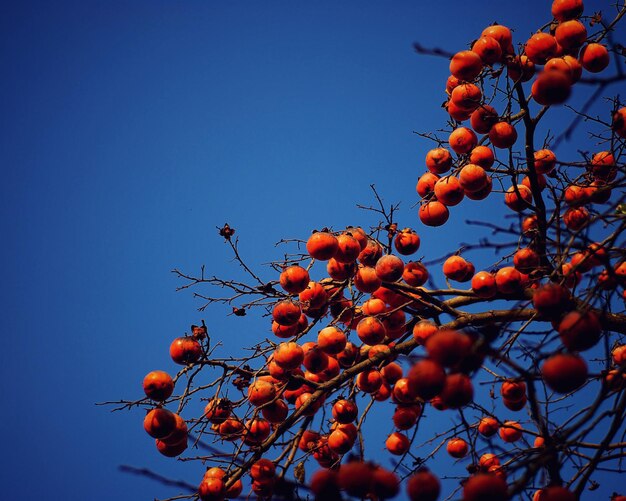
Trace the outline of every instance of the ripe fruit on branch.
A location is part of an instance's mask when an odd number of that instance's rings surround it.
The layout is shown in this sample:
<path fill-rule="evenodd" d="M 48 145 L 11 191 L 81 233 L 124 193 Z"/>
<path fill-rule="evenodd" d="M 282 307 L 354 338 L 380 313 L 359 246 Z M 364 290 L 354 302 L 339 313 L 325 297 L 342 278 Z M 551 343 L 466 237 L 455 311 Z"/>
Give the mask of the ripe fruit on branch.
<path fill-rule="evenodd" d="M 553 0 L 551 8 L 551 12 L 554 18 L 558 21 L 565 21 L 577 18 L 582 15 L 584 9 L 583 0 Z"/>
<path fill-rule="evenodd" d="M 157 401 L 163 401 L 168 399 L 172 395 L 174 388 L 174 383 L 172 378 L 168 373 L 158 370 L 150 372 L 146 375 L 143 381 L 143 386 L 144 392 L 148 398 Z"/>
<path fill-rule="evenodd" d="M 527 204 L 532 203 L 532 193 L 530 189 L 524 185 L 518 184 L 520 185 L 510 187 L 505 194 L 505 204 L 511 209 L 517 212 L 520 212 L 527 208 Z"/>
<path fill-rule="evenodd" d="M 552 318 L 557 317 L 570 306 L 571 295 L 568 289 L 559 284 L 550 282 L 541 286 L 534 291 L 532 300 L 534 308 L 542 315 Z"/>
<path fill-rule="evenodd" d="M 410 442 L 407 436 L 398 432 L 394 432 L 390 434 L 386 440 L 385 445 L 387 449 L 391 454 L 398 455 L 403 455 L 409 450 L 410 446 Z"/>
<path fill-rule="evenodd" d="M 483 67 L 483 63 L 480 57 L 476 52 L 466 50 L 456 53 L 452 58 L 450 64 L 450 73 L 461 81 L 471 82 L 479 75 Z"/>
<path fill-rule="evenodd" d="M 559 335 L 562 342 L 568 349 L 576 351 L 585 351 L 596 345 L 600 339 L 602 332 L 602 326 L 598 317 L 593 311 L 582 312 L 576 311 L 572 311 L 566 315 L 559 324 L 558 329 Z"/>
<path fill-rule="evenodd" d="M 398 257 L 389 253 L 388 255 L 382 256 L 377 262 L 375 268 L 376 273 L 382 281 L 391 282 L 395 282 L 401 278 L 404 270 L 404 262 Z"/>
<path fill-rule="evenodd" d="M 458 154 L 465 154 L 470 152 L 477 144 L 477 139 L 476 135 L 472 130 L 465 127 L 457 127 L 449 136 L 449 143 L 451 148 Z"/>
<path fill-rule="evenodd" d="M 478 427 L 478 432 L 482 435 L 486 437 L 490 437 L 496 434 L 499 428 L 499 423 L 495 418 L 488 416 L 481 418 Z"/>
<path fill-rule="evenodd" d="M 411 261 L 405 265 L 402 275 L 402 279 L 409 285 L 414 287 L 418 287 L 424 285 L 428 279 L 429 275 L 427 268 L 420 262 L 415 262 Z"/>
<path fill-rule="evenodd" d="M 394 245 L 399 254 L 404 255 L 410 255 L 415 253 L 419 249 L 420 245 L 420 237 L 416 232 L 409 228 L 405 228 L 397 233 L 394 239 Z"/>
<path fill-rule="evenodd" d="M 555 38 L 558 44 L 567 51 L 578 48 L 584 44 L 587 38 L 587 31 L 584 24 L 577 20 L 570 20 L 562 22 L 558 25 L 555 31 Z"/>
<path fill-rule="evenodd" d="M 497 271 L 495 277 L 496 285 L 498 292 L 505 294 L 511 294 L 521 290 L 523 282 L 523 278 L 519 271 L 512 267 L 504 267 Z"/>
<path fill-rule="evenodd" d="M 458 179 L 454 176 L 446 176 L 441 178 L 435 183 L 434 190 L 435 195 L 438 201 L 447 206 L 454 206 L 460 203 L 464 196 L 464 191 Z"/>
<path fill-rule="evenodd" d="M 290 300 L 284 300 L 277 303 L 273 309 L 272 316 L 276 323 L 283 326 L 290 326 L 298 323 L 301 313 L 301 309 L 298 304 Z"/>
<path fill-rule="evenodd" d="M 449 210 L 445 205 L 438 201 L 430 201 L 420 206 L 419 213 L 419 217 L 422 223 L 428 226 L 432 226 L 434 227 L 443 225 L 449 219 Z"/>
<path fill-rule="evenodd" d="M 307 251 L 311 257 L 318 260 L 325 261 L 334 256 L 338 248 L 338 242 L 335 236 L 327 232 L 316 232 L 311 235 L 307 241 L 306 246 Z"/>
<path fill-rule="evenodd" d="M 152 437 L 158 439 L 163 439 L 172 433 L 176 427 L 176 418 L 174 413 L 166 409 L 160 408 L 155 408 L 148 412 L 144 419 L 144 430 Z"/>
<path fill-rule="evenodd" d="M 491 65 L 501 60 L 503 52 L 499 42 L 491 36 L 481 36 L 472 46 L 472 51 L 479 55 L 484 64 Z"/>
<path fill-rule="evenodd" d="M 419 178 L 416 187 L 416 191 L 421 197 L 425 197 L 434 192 L 434 187 L 439 177 L 431 172 L 426 172 Z"/>
<path fill-rule="evenodd" d="M 304 290 L 308 286 L 310 279 L 308 271 L 304 268 L 298 265 L 293 265 L 284 269 L 280 275 L 280 285 L 285 291 L 291 294 L 298 294 Z"/>
<path fill-rule="evenodd" d="M 512 34 L 510 29 L 506 26 L 497 24 L 494 24 L 484 29 L 481 33 L 481 37 L 491 37 L 495 39 L 499 44 L 501 48 L 502 54 L 506 54 L 512 52 Z"/>
<path fill-rule="evenodd" d="M 571 93 L 571 76 L 558 71 L 542 71 L 532 85 L 531 90 L 532 97 L 538 104 L 546 106 L 561 104 L 565 102 L 569 97 Z"/>
<path fill-rule="evenodd" d="M 448 441 L 446 448 L 449 455 L 457 459 L 465 457 L 469 451 L 469 447 L 466 441 L 461 438 L 455 437 Z"/>
<path fill-rule="evenodd" d="M 511 443 L 519 440 L 522 436 L 522 429 L 516 421 L 504 421 L 499 429 L 499 434 L 502 440 L 508 443 Z"/>
<path fill-rule="evenodd" d="M 573 354 L 558 354 L 550 357 L 545 361 L 541 369 L 542 376 L 546 384 L 553 390 L 559 393 L 568 393 L 578 388 L 584 384 L 587 379 L 588 372 L 586 362 L 580 356 Z"/>
<path fill-rule="evenodd" d="M 519 55 L 507 61 L 507 76 L 515 82 L 519 81 L 524 82 L 528 81 L 535 75 L 535 64 L 525 55 Z"/>
<path fill-rule="evenodd" d="M 488 182 L 488 177 L 484 168 L 478 165 L 470 163 L 464 166 L 459 173 L 459 181 L 462 188 L 465 192 L 475 192 L 484 188 Z M 473 155 L 474 152 L 478 147 L 471 151 Z"/>
<path fill-rule="evenodd" d="M 517 130 L 508 122 L 501 121 L 494 124 L 489 131 L 489 138 L 493 146 L 497 148 L 506 149 L 511 148 L 517 139 Z"/>
<path fill-rule="evenodd" d="M 597 43 L 589 43 L 582 48 L 579 57 L 579 59 L 584 69 L 592 73 L 598 73 L 604 70 L 608 65 L 610 61 L 609 53 L 607 49 L 604 45 Z"/>
<path fill-rule="evenodd" d="M 487 134 L 494 124 L 498 122 L 499 118 L 498 114 L 495 108 L 489 105 L 483 104 L 473 111 L 470 116 L 470 125 L 475 132 L 481 134 Z"/>
<path fill-rule="evenodd" d="M 442 147 L 441 147 L 430 150 L 427 154 L 425 160 L 426 166 L 431 173 L 436 174 L 441 174 L 447 172 L 452 165 L 452 157 L 449 151 Z"/>
<path fill-rule="evenodd" d="M 547 174 L 551 172 L 554 168 L 556 164 L 557 159 L 555 154 L 551 150 L 547 149 L 542 149 L 534 152 L 534 166 L 537 173 L 542 174 Z"/>
<path fill-rule="evenodd" d="M 526 56 L 535 64 L 545 64 L 547 60 L 556 56 L 558 52 L 558 45 L 555 37 L 547 33 L 541 32 L 535 34 L 526 42 L 525 49 Z"/>
<path fill-rule="evenodd" d="M 448 279 L 461 282 L 466 282 L 471 280 L 475 270 L 474 265 L 460 256 L 454 255 L 446 259 L 442 267 L 443 273 Z"/>
<path fill-rule="evenodd" d="M 362 249 L 359 241 L 350 234 L 342 233 L 337 237 L 337 249 L 333 257 L 341 263 L 351 263 L 355 262 Z"/>
<path fill-rule="evenodd" d="M 174 340 L 170 346 L 170 356 L 175 363 L 183 365 L 193 364 L 199 360 L 202 355 L 202 349 L 200 343 L 195 338 L 186 336 L 174 339 Z"/>

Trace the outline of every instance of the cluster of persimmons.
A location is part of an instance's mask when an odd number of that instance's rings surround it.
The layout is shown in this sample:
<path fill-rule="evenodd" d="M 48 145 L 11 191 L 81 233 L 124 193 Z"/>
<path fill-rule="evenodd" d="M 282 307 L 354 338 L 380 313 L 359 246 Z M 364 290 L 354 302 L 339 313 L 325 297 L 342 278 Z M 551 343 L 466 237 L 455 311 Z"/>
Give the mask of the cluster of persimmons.
<path fill-rule="evenodd" d="M 486 27 L 471 47 L 452 56 L 446 90 L 451 132 L 426 154 L 426 172 L 418 179 L 419 218 L 424 225 L 438 226 L 447 222 L 450 209 L 466 197 L 479 202 L 498 190 L 506 211 L 520 214 L 511 231 L 515 250 L 509 254 L 500 251 L 497 265 L 480 271 L 458 251 L 444 260 L 440 271 L 449 288 L 437 290 L 425 288 L 435 267 L 413 259 L 421 244 L 417 231 L 392 224 L 368 232 L 360 227 L 313 232 L 306 242 L 306 252 L 281 265 L 278 276 L 263 286 L 242 287 L 239 283 L 218 282 L 234 291 L 234 298 L 255 297 L 237 312 L 264 305 L 271 318 L 271 339 L 261 342 L 249 357 L 214 359 L 204 323 L 171 343 L 171 360 L 185 367 L 174 377 L 163 371 L 149 372 L 143 383 L 148 411 L 143 424 L 161 454 L 174 458 L 201 439 L 234 446 L 232 457 L 201 457 L 207 468 L 194 494 L 203 501 L 219 501 L 244 495 L 244 481 L 258 498 L 290 497 L 296 482 L 287 480 L 288 473 L 320 500 L 340 500 L 344 495 L 373 499 L 393 498 L 403 490 L 412 501 L 433 501 L 443 498 L 441 476 L 428 468 L 439 447 L 424 457 L 415 456 L 419 424 L 426 414 L 450 410 L 460 423 L 437 436 L 452 459 L 467 459 L 467 471 L 456 484 L 464 501 L 498 501 L 521 495 L 540 501 L 578 500 L 582 490 L 623 425 L 618 422 L 593 450 L 600 452 L 573 477 L 584 482 L 565 481 L 559 472 L 580 440 L 574 433 L 597 418 L 601 403 L 581 410 L 577 430 L 561 428 L 547 416 L 551 401 L 573 399 L 581 388 L 592 386 L 603 401 L 614 397 L 610 415 L 623 418 L 626 405 L 626 322 L 622 298 L 626 284 L 626 255 L 620 244 L 626 213 L 618 204 L 626 182 L 623 160 L 626 134 L 626 109 L 615 99 L 603 130 L 604 146 L 577 161 L 560 159 L 546 144 L 536 149 L 533 142 L 537 126 L 551 107 L 567 102 L 573 86 L 590 74 L 594 78 L 610 67 L 611 47 L 603 42 L 613 26 L 584 15 L 582 0 L 554 0 L 551 22 L 515 50 L 511 30 L 499 24 Z M 398 467 L 388 468 L 363 456 L 364 423 L 373 406 L 393 404 L 393 429 L 383 445 L 397 459 Z M 486 392 L 477 390 L 478 373 L 488 376 L 507 412 L 520 414 L 520 418 L 506 419 L 494 409 Z M 183 419 L 180 414 L 201 388 L 206 401 L 202 415 Z M 219 371 L 213 384 L 194 388 L 192 376 L 205 369 Z M 529 346 L 520 344 L 529 324 L 541 329 Z M 315 472 L 304 481 L 300 467 L 316 463 Z M 516 160 L 512 154 L 520 131 L 522 157 Z M 600 359 L 604 370 L 589 370 Z M 165 407 L 178 401 L 177 414 Z M 218 283 L 201 277 L 193 283 Z M 220 233 L 230 242 L 233 231 Z M 488 97 L 490 82 L 497 91 Z"/>

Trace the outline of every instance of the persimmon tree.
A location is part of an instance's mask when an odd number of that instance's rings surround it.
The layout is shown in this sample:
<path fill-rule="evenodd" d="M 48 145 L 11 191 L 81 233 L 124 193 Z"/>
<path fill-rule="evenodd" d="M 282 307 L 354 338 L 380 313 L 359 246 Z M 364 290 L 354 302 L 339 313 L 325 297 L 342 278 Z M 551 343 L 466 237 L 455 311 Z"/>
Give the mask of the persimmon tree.
<path fill-rule="evenodd" d="M 624 249 L 626 166 L 626 108 L 618 95 L 604 96 L 625 81 L 624 50 L 612 37 L 626 12 L 624 3 L 601 13 L 584 13 L 582 0 L 554 0 L 542 26 L 526 40 L 513 40 L 510 28 L 496 24 L 485 27 L 472 44 L 450 56 L 450 76 L 440 75 L 447 114 L 424 137 L 425 168 L 417 182 L 418 210 L 402 216 L 373 189 L 375 203 L 364 210 L 371 223 L 340 229 L 330 227 L 281 242 L 288 252 L 264 270 L 253 270 L 242 255 L 235 230 L 226 224 L 218 230 L 247 278 L 238 280 L 175 270 L 183 289 L 192 289 L 203 305 L 222 304 L 227 314 L 266 316 L 268 330 L 259 334 L 244 356 L 223 353 L 207 321 L 170 342 L 170 358 L 182 368 L 175 375 L 156 370 L 145 376 L 143 398 L 116 402 L 118 409 L 143 409 L 144 428 L 156 442 L 155 452 L 187 461 L 194 486 L 174 499 L 220 500 L 252 495 L 262 498 L 381 499 L 402 495 L 414 501 L 459 498 L 470 501 L 518 498 L 549 501 L 575 499 L 599 486 L 598 476 L 618 479 L 625 473 L 626 353 L 626 253 Z M 464 197 L 476 204 L 495 199 L 508 218 L 472 222 L 491 235 L 441 256 L 429 256 L 428 241 L 420 242 L 420 225 L 444 226 Z M 392 419 L 392 430 L 382 445 L 371 446 L 371 427 L 381 427 L 375 410 L 385 408 Z M 574 128 L 587 130 L 589 151 L 566 141 Z M 459 463 L 444 471 L 432 466 L 441 455 L 449 455 Z M 476 270 L 472 256 L 495 256 L 489 266 Z M 423 435 L 420 425 L 425 418 L 437 424 L 437 433 Z M 569 102 L 573 86 L 586 96 L 575 109 Z M 553 113 L 560 113 L 556 135 L 545 127 Z M 393 461 L 368 452 L 384 447 Z M 189 403 L 201 401 L 204 412 L 195 412 Z M 418 53 L 444 53 L 415 46 Z"/>

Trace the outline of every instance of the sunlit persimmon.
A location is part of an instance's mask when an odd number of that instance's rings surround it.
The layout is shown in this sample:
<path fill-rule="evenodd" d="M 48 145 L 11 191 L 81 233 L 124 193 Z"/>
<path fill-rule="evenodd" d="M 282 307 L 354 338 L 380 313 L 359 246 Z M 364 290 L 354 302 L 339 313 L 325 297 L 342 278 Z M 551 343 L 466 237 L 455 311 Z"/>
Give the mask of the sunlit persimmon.
<path fill-rule="evenodd" d="M 421 197 L 425 197 L 434 192 L 434 188 L 435 184 L 439 178 L 439 176 L 430 172 L 426 172 L 419 178 L 416 187 L 416 191 Z"/>
<path fill-rule="evenodd" d="M 490 437 L 496 434 L 499 428 L 499 424 L 497 420 L 490 416 L 486 416 L 481 419 L 478 426 L 478 432 L 482 435 L 486 437 Z"/>
<path fill-rule="evenodd" d="M 501 439 L 506 442 L 511 443 L 519 440 L 522 436 L 522 430 L 519 424 L 515 421 L 509 421 L 511 420 L 503 422 L 499 429 L 499 434 Z"/>
<path fill-rule="evenodd" d="M 344 263 L 339 261 L 335 258 L 332 258 L 327 261 L 326 269 L 329 276 L 334 280 L 342 281 L 347 279 L 353 276 L 356 270 L 356 262 L 350 262 Z"/>
<path fill-rule="evenodd" d="M 567 228 L 575 231 L 579 230 L 585 226 L 590 220 L 590 216 L 588 210 L 584 207 L 569 207 L 564 213 L 562 217 L 564 223 Z"/>
<path fill-rule="evenodd" d="M 361 246 L 358 240 L 348 233 L 343 233 L 336 237 L 337 239 L 337 249 L 333 257 L 338 261 L 342 263 L 354 263 L 361 251 Z"/>
<path fill-rule="evenodd" d="M 561 72 L 553 71 L 543 71 L 538 75 L 531 88 L 531 94 L 533 98 L 538 104 L 546 106 L 561 104 L 565 102 L 569 97 L 571 93 L 571 77 Z"/>
<path fill-rule="evenodd" d="M 159 401 L 161 402 L 168 399 L 172 395 L 174 388 L 174 382 L 171 376 L 164 371 L 156 370 L 157 371 L 152 371 L 145 376 L 143 382 L 143 390 L 147 397 L 155 401 Z"/>
<path fill-rule="evenodd" d="M 434 227 L 443 225 L 449 219 L 449 210 L 445 205 L 438 201 L 430 201 L 420 206 L 419 213 L 419 217 L 422 223 L 428 226 L 432 226 Z"/>
<path fill-rule="evenodd" d="M 449 136 L 449 143 L 451 148 L 458 154 L 465 154 L 470 152 L 477 144 L 477 138 L 475 133 L 471 129 L 464 127 L 455 128 Z"/>
<path fill-rule="evenodd" d="M 412 333 L 415 340 L 420 344 L 425 344 L 426 340 L 438 331 L 438 326 L 429 320 L 420 320 L 414 325 Z"/>
<path fill-rule="evenodd" d="M 450 62 L 450 73 L 460 80 L 470 82 L 474 80 L 480 73 L 482 71 L 483 63 L 479 55 L 475 52 L 465 50 L 457 53 L 453 56 Z"/>
<path fill-rule="evenodd" d="M 436 148 L 428 151 L 425 161 L 427 169 L 434 174 L 441 174 L 447 172 L 452 165 L 453 159 L 448 149 L 441 147 Z"/>
<path fill-rule="evenodd" d="M 539 254 L 535 250 L 531 248 L 526 247 L 520 249 L 514 254 L 513 259 L 514 267 L 518 270 L 523 273 L 529 273 L 536 269 L 540 264 L 541 260 Z"/>
<path fill-rule="evenodd" d="M 400 279 L 404 270 L 404 262 L 399 257 L 392 254 L 388 254 L 381 257 L 377 262 L 375 268 L 375 272 L 382 281 L 390 282 L 394 282 Z"/>
<path fill-rule="evenodd" d="M 450 101 L 462 109 L 468 111 L 472 111 L 479 108 L 482 97 L 482 92 L 477 85 L 469 83 L 464 83 L 455 87 L 450 96 Z"/>
<path fill-rule="evenodd" d="M 489 131 L 489 139 L 494 147 L 503 149 L 507 149 L 513 146 L 517 139 L 517 131 L 513 125 L 505 121 L 501 121 L 494 124 Z"/>
<path fill-rule="evenodd" d="M 170 356 L 175 363 L 183 365 L 193 364 L 199 360 L 202 355 L 202 348 L 197 339 L 189 336 L 185 336 L 174 339 L 170 346 L 169 353 L 170 351 Z"/>
<path fill-rule="evenodd" d="M 321 350 L 329 354 L 337 354 L 344 350 L 347 340 L 345 333 L 335 326 L 329 326 L 320 330 L 318 334 L 317 343 Z"/>
<path fill-rule="evenodd" d="M 273 309 L 272 316 L 276 323 L 283 326 L 290 326 L 298 323 L 301 315 L 301 310 L 300 305 L 290 300 L 284 300 L 277 303 Z"/>
<path fill-rule="evenodd" d="M 605 45 L 597 43 L 589 43 L 582 48 L 579 55 L 579 59 L 584 69 L 592 73 L 598 73 L 604 70 L 609 65 L 610 59 L 609 53 Z"/>
<path fill-rule="evenodd" d="M 459 173 L 459 181 L 462 188 L 465 192 L 475 192 L 485 187 L 488 181 L 487 178 L 487 174 L 483 167 L 471 163 L 464 166 Z M 471 151 L 474 152 L 478 147 Z"/>
<path fill-rule="evenodd" d="M 544 32 L 540 32 L 531 36 L 525 44 L 525 54 L 534 64 L 544 64 L 549 59 L 556 56 L 558 52 L 556 37 Z"/>
<path fill-rule="evenodd" d="M 532 203 L 532 193 L 530 189 L 523 185 L 519 184 L 515 186 L 512 186 L 506 191 L 504 200 L 506 205 L 511 209 L 517 212 L 520 212 L 527 208 L 527 204 Z"/>
<path fill-rule="evenodd" d="M 318 260 L 325 261 L 335 256 L 338 246 L 337 238 L 333 235 L 327 232 L 316 232 L 311 235 L 307 241 L 306 248 L 310 256 Z"/>
<path fill-rule="evenodd" d="M 198 488 L 198 496 L 201 501 L 224 501 L 226 493 L 225 484 L 221 478 L 213 477 L 203 479 Z"/>
<path fill-rule="evenodd" d="M 358 374 L 356 381 L 357 387 L 362 391 L 369 393 L 374 393 L 380 388 L 383 383 L 383 378 L 380 372 L 376 369 L 366 369 L 366 370 Z"/>
<path fill-rule="evenodd" d="M 419 249 L 421 241 L 419 236 L 416 232 L 409 228 L 405 228 L 397 233 L 394 239 L 394 246 L 400 255 L 410 255 L 414 253 Z"/>
<path fill-rule="evenodd" d="M 404 269 L 402 275 L 402 279 L 409 285 L 414 287 L 418 287 L 423 285 L 428 281 L 429 275 L 427 268 L 420 262 L 415 262 L 411 261 L 411 262 L 405 264 Z"/>
<path fill-rule="evenodd" d="M 447 206 L 454 206 L 461 202 L 464 196 L 464 191 L 457 177 L 453 176 L 446 176 L 441 178 L 435 183 L 434 192 L 438 201 Z"/>
<path fill-rule="evenodd" d="M 446 450 L 451 457 L 459 459 L 464 457 L 468 454 L 469 446 L 467 442 L 461 438 L 456 437 L 449 440 L 446 445 Z"/>
<path fill-rule="evenodd" d="M 462 257 L 457 255 L 453 255 L 446 259 L 443 264 L 442 269 L 443 273 L 448 279 L 461 282 L 469 281 L 473 275 L 474 271 L 473 265 Z"/>
<path fill-rule="evenodd" d="M 475 133 L 484 134 L 488 133 L 493 125 L 498 122 L 499 118 L 498 114 L 495 108 L 490 105 L 484 104 L 473 110 L 470 116 L 470 124 Z"/>
<path fill-rule="evenodd" d="M 391 454 L 398 455 L 403 455 L 408 451 L 410 447 L 410 443 L 409 438 L 405 435 L 399 432 L 394 432 L 390 434 L 386 440 L 385 445 L 387 449 Z"/>
<path fill-rule="evenodd" d="M 512 267 L 504 267 L 496 272 L 495 278 L 498 291 L 504 294 L 511 294 L 521 290 L 523 278 L 519 271 Z"/>
<path fill-rule="evenodd" d="M 316 374 L 322 371 L 328 367 L 328 362 L 329 356 L 321 349 L 316 345 L 305 351 L 303 362 L 304 367 L 310 372 Z"/>
<path fill-rule="evenodd" d="M 551 8 L 551 12 L 554 18 L 558 21 L 564 21 L 577 18 L 583 13 L 584 6 L 583 5 L 583 0 L 553 0 Z"/>
<path fill-rule="evenodd" d="M 473 276 L 471 280 L 471 286 L 473 291 L 481 298 L 490 298 L 495 296 L 498 292 L 494 274 L 484 271 L 480 271 Z"/>
<path fill-rule="evenodd" d="M 371 346 L 380 343 L 384 338 L 386 334 L 386 329 L 382 321 L 376 317 L 370 316 L 365 316 L 358 324 L 356 329 L 359 339 L 366 344 Z"/>
<path fill-rule="evenodd" d="M 587 31 L 583 23 L 577 20 L 568 20 L 560 23 L 556 28 L 554 36 L 558 44 L 566 50 L 575 49 L 583 45 L 587 38 Z"/>
<path fill-rule="evenodd" d="M 362 250 L 358 257 L 358 261 L 362 264 L 366 266 L 374 266 L 380 257 L 382 256 L 383 250 L 380 244 L 376 241 L 372 239 L 368 239 L 367 244 Z"/>
<path fill-rule="evenodd" d="M 287 292 L 293 294 L 297 294 L 303 291 L 308 285 L 310 280 L 308 271 L 304 268 L 298 265 L 292 265 L 283 270 L 280 275 L 280 286 Z"/>
<path fill-rule="evenodd" d="M 501 60 L 502 56 L 502 49 L 499 42 L 491 36 L 481 36 L 472 46 L 472 51 L 479 55 L 484 64 L 491 65 Z"/>
<path fill-rule="evenodd" d="M 163 408 L 156 408 L 149 411 L 144 418 L 144 430 L 152 437 L 158 439 L 163 439 L 172 433 L 176 427 L 176 419 L 175 414 L 168 410 Z"/>

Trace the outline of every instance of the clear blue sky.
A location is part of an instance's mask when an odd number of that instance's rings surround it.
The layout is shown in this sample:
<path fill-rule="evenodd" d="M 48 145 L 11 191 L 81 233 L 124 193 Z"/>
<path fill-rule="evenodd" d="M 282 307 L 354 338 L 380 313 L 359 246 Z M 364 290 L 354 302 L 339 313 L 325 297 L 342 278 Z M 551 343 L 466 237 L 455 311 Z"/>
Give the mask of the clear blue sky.
<path fill-rule="evenodd" d="M 141 412 L 111 414 L 94 402 L 141 396 L 141 379 L 151 369 L 176 370 L 167 353 L 170 341 L 204 317 L 215 338 L 228 338 L 226 347 L 247 344 L 266 334 L 266 324 L 257 318 L 235 319 L 218 307 L 200 315 L 190 293 L 174 293 L 177 282 L 169 270 L 176 267 L 195 272 L 205 263 L 209 274 L 229 275 L 235 267 L 214 226 L 227 222 L 237 229 L 243 253 L 257 266 L 282 255 L 273 245 L 282 237 L 305 238 L 313 228 L 376 222 L 355 209 L 356 203 L 371 203 L 370 184 L 375 183 L 387 202 L 402 202 L 400 226 L 417 225 L 415 182 L 424 169 L 423 158 L 430 145 L 411 132 L 443 127 L 447 116 L 441 109 L 448 61 L 413 54 L 411 42 L 460 51 L 494 20 L 516 27 L 516 42 L 522 42 L 548 18 L 548 2 L 454 1 L 447 2 L 383 1 L 264 2 L 140 1 L 16 1 L 0 6 L 0 135 L 2 260 L 6 268 L 1 290 L 4 344 L 0 357 L 3 403 L 3 499 L 140 500 L 176 493 L 150 481 L 118 473 L 118 464 L 140 465 L 196 484 L 202 474 L 200 465 L 184 467 L 158 455 L 141 427 Z M 464 203 L 441 232 L 420 228 L 427 259 L 455 249 L 455 243 L 471 237 L 463 218 L 486 216 L 493 206 Z M 590 12 L 609 2 L 586 2 Z M 540 22 L 528 23 L 540 11 Z"/>

